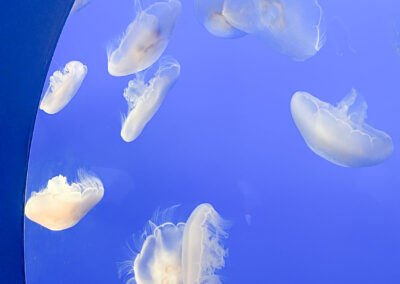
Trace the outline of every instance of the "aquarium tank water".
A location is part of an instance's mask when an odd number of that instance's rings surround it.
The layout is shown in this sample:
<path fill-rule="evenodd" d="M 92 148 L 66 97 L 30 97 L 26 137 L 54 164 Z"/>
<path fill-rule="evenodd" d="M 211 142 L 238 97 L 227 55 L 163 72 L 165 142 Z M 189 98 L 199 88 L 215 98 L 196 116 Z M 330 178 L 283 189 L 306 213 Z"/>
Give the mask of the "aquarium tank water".
<path fill-rule="evenodd" d="M 374 283 L 379 284 L 400 283 L 400 156 L 397 149 L 400 139 L 400 2 L 396 0 L 370 1 L 291 0 L 75 0 L 60 36 L 48 70 L 37 112 L 30 152 L 25 201 L 25 258 L 26 282 L 33 284 L 60 283 L 215 284 Z"/>

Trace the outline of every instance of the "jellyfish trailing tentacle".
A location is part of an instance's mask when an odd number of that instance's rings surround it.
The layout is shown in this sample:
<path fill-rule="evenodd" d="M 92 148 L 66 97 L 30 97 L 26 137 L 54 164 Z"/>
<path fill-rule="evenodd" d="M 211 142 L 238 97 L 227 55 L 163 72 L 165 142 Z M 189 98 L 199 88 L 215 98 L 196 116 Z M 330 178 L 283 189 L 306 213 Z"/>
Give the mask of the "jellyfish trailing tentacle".
<path fill-rule="evenodd" d="M 372 166 L 381 163 L 390 157 L 393 151 L 393 143 L 391 137 L 386 133 L 380 130 L 376 129 L 365 123 L 367 109 L 367 105 L 363 98 L 353 89 L 350 94 L 345 97 L 338 103 L 336 107 L 320 100 L 305 92 L 296 92 L 293 96 L 291 102 L 291 112 L 294 121 L 309 148 L 318 155 L 335 164 L 346 167 L 359 167 Z"/>

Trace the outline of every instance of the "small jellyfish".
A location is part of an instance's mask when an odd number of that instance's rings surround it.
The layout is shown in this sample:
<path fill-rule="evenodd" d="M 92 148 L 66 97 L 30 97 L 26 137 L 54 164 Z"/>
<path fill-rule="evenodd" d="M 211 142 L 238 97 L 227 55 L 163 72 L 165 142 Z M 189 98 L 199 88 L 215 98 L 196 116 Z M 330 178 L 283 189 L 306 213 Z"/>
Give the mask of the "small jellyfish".
<path fill-rule="evenodd" d="M 127 28 L 117 48 L 108 52 L 108 72 L 114 76 L 123 76 L 136 73 L 148 68 L 158 60 L 167 46 L 176 22 L 181 10 L 181 4 L 179 0 L 171 0 L 156 2 L 142 11 L 141 0 L 135 0 L 137 14 L 135 19 Z"/>
<path fill-rule="evenodd" d="M 25 214 L 27 218 L 53 231 L 60 231 L 71 227 L 75 225 L 102 199 L 104 192 L 103 184 L 98 178 L 79 172 L 79 182 L 69 184 L 66 177 L 59 175 L 49 180 L 47 186 L 38 192 L 32 192 L 31 196 L 28 200 L 25 206 Z"/>
<path fill-rule="evenodd" d="M 219 215 L 210 204 L 201 204 L 191 214 L 186 224 L 182 223 L 174 224 L 170 222 L 166 222 L 158 226 L 150 221 L 150 232 L 142 234 L 145 239 L 142 247 L 140 251 L 135 257 L 134 261 L 127 261 L 122 264 L 120 273 L 126 272 L 133 276 L 128 279 L 127 284 L 152 284 L 156 283 L 181 284 L 220 283 L 219 277 L 215 275 L 215 270 L 223 267 L 226 254 L 226 250 L 222 247 L 222 239 L 228 237 L 223 227 L 227 224 Z"/>
<path fill-rule="evenodd" d="M 50 78 L 50 84 L 41 102 L 40 107 L 42 110 L 49 114 L 54 114 L 58 112 L 65 107 L 74 96 L 80 87 L 87 73 L 87 67 L 78 61 L 72 61 L 67 63 L 63 71 L 55 71 Z"/>
<path fill-rule="evenodd" d="M 364 122 L 367 110 L 367 105 L 361 96 L 360 97 L 354 89 L 352 92 L 339 102 L 337 106 L 321 101 L 315 97 L 305 92 L 296 92 L 293 96 L 291 102 L 291 112 L 295 123 L 309 148 L 318 155 L 335 164 L 346 167 L 359 167 L 372 166 L 380 163 L 386 160 L 393 152 L 393 145 L 391 137 L 384 132 L 373 128 Z"/>
<path fill-rule="evenodd" d="M 70 13 L 72 13 L 76 12 L 80 10 L 86 6 L 88 5 L 91 0 L 75 0 L 75 1 L 71 9 Z"/>
<path fill-rule="evenodd" d="M 323 15 L 323 11 L 317 0 L 254 0 L 256 11 L 258 14 L 258 29 L 257 34 L 271 46 L 279 52 L 297 61 L 303 61 L 313 56 L 321 49 L 325 42 L 325 27 Z"/>
<path fill-rule="evenodd" d="M 222 245 L 222 239 L 227 238 L 227 234 L 224 230 L 226 223 L 210 204 L 201 204 L 191 214 L 185 226 L 183 235 L 182 246 L 182 261 L 183 283 L 188 284 L 211 283 L 220 283 L 219 277 L 215 274 L 215 270 L 223 268 L 225 264 L 225 257 L 227 252 Z"/>
<path fill-rule="evenodd" d="M 178 284 L 182 283 L 181 265 L 182 236 L 184 227 L 184 223 L 173 224 L 173 223 L 168 222 L 159 226 L 155 226 L 152 233 L 145 239 L 143 246 L 140 252 L 136 257 L 133 264 L 134 279 L 136 284 L 150 284 L 159 283 Z"/>
<path fill-rule="evenodd" d="M 237 38 L 246 35 L 246 33 L 236 28 L 229 23 L 225 17 L 223 9 L 224 7 L 224 0 L 195 0 L 194 4 L 195 6 L 195 12 L 196 16 L 202 25 L 212 34 L 219 37 L 230 38 Z"/>
<path fill-rule="evenodd" d="M 160 59 L 158 70 L 157 70 L 152 78 L 146 82 L 144 77 L 147 70 L 142 73 L 136 74 L 136 78 L 130 81 L 128 86 L 124 91 L 124 96 L 128 103 L 128 108 L 129 106 L 127 117 L 123 119 L 121 134 L 121 136 L 125 142 L 130 142 L 136 139 L 140 134 L 145 126 L 157 111 L 159 108 L 165 96 L 173 86 L 178 78 L 180 73 L 180 64 L 173 58 L 168 56 Z"/>

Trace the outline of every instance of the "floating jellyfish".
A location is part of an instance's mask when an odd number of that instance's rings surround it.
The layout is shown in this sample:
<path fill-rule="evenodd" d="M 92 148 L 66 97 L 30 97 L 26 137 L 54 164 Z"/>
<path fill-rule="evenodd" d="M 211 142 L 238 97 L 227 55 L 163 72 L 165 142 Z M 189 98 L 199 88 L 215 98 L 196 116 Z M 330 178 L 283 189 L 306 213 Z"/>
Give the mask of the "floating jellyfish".
<path fill-rule="evenodd" d="M 74 96 L 80 87 L 87 73 L 87 67 L 78 61 L 72 61 L 67 63 L 63 71 L 55 71 L 50 78 L 50 84 L 41 102 L 40 107 L 42 110 L 49 114 L 54 114 L 58 112 L 65 107 Z"/>
<path fill-rule="evenodd" d="M 70 13 L 73 13 L 78 11 L 85 7 L 87 5 L 88 5 L 91 0 L 75 0 L 75 1 L 71 9 Z"/>
<path fill-rule="evenodd" d="M 136 78 L 130 81 L 128 86 L 124 91 L 124 96 L 128 103 L 129 108 L 127 117 L 124 119 L 121 131 L 121 136 L 125 142 L 130 142 L 136 139 L 140 134 L 145 126 L 148 122 L 158 110 L 165 96 L 175 83 L 179 76 L 180 72 L 180 65 L 173 57 L 164 57 L 160 59 L 158 70 L 155 73 L 153 78 L 146 82 L 144 77 L 146 72 L 136 74 Z"/>
<path fill-rule="evenodd" d="M 181 3 L 177 0 L 170 0 L 157 2 L 142 10 L 140 0 L 135 0 L 137 15 L 133 22 L 128 26 L 126 31 L 117 48 L 108 52 L 108 72 L 114 76 L 123 76 L 133 74 L 148 68 L 158 60 L 167 46 L 176 22 L 181 10 Z"/>
<path fill-rule="evenodd" d="M 56 231 L 67 229 L 75 225 L 102 199 L 104 192 L 103 184 L 98 178 L 80 173 L 78 182 L 69 184 L 66 177 L 60 175 L 53 178 L 48 181 L 47 187 L 37 192 L 32 192 L 31 196 L 25 206 L 25 214 L 27 218 L 51 230 Z"/>
<path fill-rule="evenodd" d="M 183 283 L 187 284 L 208 283 L 220 283 L 219 278 L 215 273 L 215 269 L 220 269 L 224 267 L 225 263 L 224 259 L 226 255 L 226 251 L 222 244 L 222 240 L 228 236 L 224 229 L 226 223 L 210 204 L 201 204 L 191 214 L 185 226 L 182 243 L 182 261 Z"/>
<path fill-rule="evenodd" d="M 250 34 L 256 34 L 265 41 L 273 48 L 282 54 L 290 57 L 295 60 L 300 61 L 306 60 L 314 55 L 321 49 L 325 42 L 325 26 L 322 8 L 316 0 L 224 0 L 223 14 L 229 23 L 238 29 Z"/>
<path fill-rule="evenodd" d="M 149 284 L 160 283 L 177 284 L 182 283 L 181 267 L 182 253 L 182 234 L 183 236 L 184 223 L 178 223 L 177 225 L 168 222 L 153 228 L 153 233 L 146 238 L 141 251 L 136 257 L 133 264 L 134 278 L 137 284 Z"/>
<path fill-rule="evenodd" d="M 291 102 L 291 112 L 295 123 L 310 149 L 320 156 L 335 164 L 346 167 L 359 167 L 372 166 L 380 163 L 387 159 L 393 152 L 393 146 L 391 137 L 384 132 L 373 128 L 364 122 L 366 117 L 367 105 L 363 98 L 354 90 L 337 104 L 337 106 L 333 106 L 316 98 L 305 92 L 296 92 L 293 96 Z"/>
<path fill-rule="evenodd" d="M 227 38 L 235 38 L 244 36 L 246 33 L 236 28 L 229 23 L 225 17 L 223 9 L 224 7 L 224 0 L 195 0 L 194 4 L 195 6 L 195 12 L 196 16 L 202 25 L 212 34 L 216 36 Z"/>
<path fill-rule="evenodd" d="M 219 277 L 215 275 L 215 270 L 223 267 L 226 254 L 226 250 L 222 247 L 222 240 L 227 237 L 224 227 L 226 223 L 214 209 L 210 204 L 200 204 L 192 213 L 189 218 L 187 223 L 179 223 L 176 225 L 170 222 L 157 226 L 150 222 L 151 228 L 150 233 L 145 235 L 145 239 L 141 251 L 136 256 L 133 263 L 129 261 L 123 264 L 133 265 L 130 267 L 123 267 L 124 270 L 128 268 L 128 273 L 133 273 L 133 277 L 129 279 L 127 283 L 146 284 L 160 283 L 181 284 L 220 283 Z"/>
<path fill-rule="evenodd" d="M 325 42 L 325 27 L 323 15 L 323 11 L 317 0 L 254 0 L 256 10 L 258 14 L 259 24 L 257 34 L 271 46 L 279 52 L 297 61 L 303 61 L 313 56 L 321 49 Z"/>

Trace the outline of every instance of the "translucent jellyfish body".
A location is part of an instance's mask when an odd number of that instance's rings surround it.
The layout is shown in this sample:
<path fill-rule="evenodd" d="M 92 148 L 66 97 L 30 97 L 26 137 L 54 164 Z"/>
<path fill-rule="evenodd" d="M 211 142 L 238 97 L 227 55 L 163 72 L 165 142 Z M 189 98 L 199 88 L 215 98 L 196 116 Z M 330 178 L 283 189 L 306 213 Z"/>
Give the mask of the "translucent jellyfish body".
<path fill-rule="evenodd" d="M 222 244 L 222 240 L 228 236 L 224 229 L 226 223 L 210 204 L 201 204 L 191 214 L 185 226 L 182 243 L 182 261 L 183 283 L 188 284 L 213 283 L 220 283 L 219 279 L 214 270 L 224 268 L 226 252 Z"/>
<path fill-rule="evenodd" d="M 320 156 L 335 164 L 346 167 L 357 167 L 372 166 L 380 163 L 387 159 L 393 152 L 393 146 L 391 137 L 384 132 L 373 128 L 364 122 L 366 117 L 367 105 L 363 99 L 354 90 L 335 106 L 329 104 L 320 100 L 305 92 L 298 92 L 293 95 L 291 102 L 291 112 L 295 123 L 310 149 Z"/>
<path fill-rule="evenodd" d="M 49 114 L 54 114 L 58 112 L 66 106 L 69 102 L 75 95 L 80 87 L 87 73 L 87 67 L 78 61 L 72 61 L 67 63 L 63 71 L 55 71 L 50 78 L 50 84 L 41 102 L 40 107 L 42 110 Z"/>
<path fill-rule="evenodd" d="M 181 5 L 179 0 L 171 0 L 156 2 L 143 11 L 139 0 L 135 0 L 136 4 L 137 15 L 133 22 L 129 25 L 117 48 L 109 51 L 108 58 L 108 70 L 111 75 L 116 76 L 123 76 L 136 73 L 149 67 L 159 59 L 167 46 L 176 22 L 181 10 Z"/>
<path fill-rule="evenodd" d="M 127 117 L 124 119 L 121 131 L 121 136 L 125 142 L 130 142 L 136 139 L 140 134 L 145 126 L 159 108 L 165 96 L 175 83 L 179 76 L 180 72 L 180 66 L 178 62 L 171 57 L 163 57 L 160 61 L 158 69 L 150 80 L 146 83 L 144 73 L 137 74 L 135 79 L 130 81 L 128 86 L 124 92 L 124 96 L 128 103 L 129 108 Z"/>
<path fill-rule="evenodd" d="M 195 8 L 195 12 L 196 16 L 202 25 L 212 34 L 216 36 L 228 38 L 235 38 L 240 37 L 246 35 L 246 33 L 238 29 L 237 29 L 228 22 L 224 15 L 223 6 L 224 8 L 224 0 L 195 0 L 194 4 Z"/>
<path fill-rule="evenodd" d="M 136 257 L 133 264 L 134 278 L 136 284 L 150 284 L 159 283 L 178 284 L 182 283 L 181 268 L 181 259 L 182 237 L 184 225 L 183 223 L 178 223 L 177 225 L 170 223 L 165 223 L 154 228 L 152 235 L 147 236 L 141 251 Z"/>
<path fill-rule="evenodd" d="M 134 277 L 129 279 L 127 283 L 148 284 L 160 283 L 181 284 L 220 283 L 219 277 L 215 275 L 215 270 L 224 267 L 224 259 L 226 252 L 222 245 L 222 241 L 227 235 L 224 231 L 225 222 L 218 214 L 210 204 L 200 204 L 192 213 L 186 223 L 175 224 L 168 222 L 156 227 L 151 221 L 152 229 L 149 235 L 147 234 L 140 253 L 136 255 L 132 268 Z"/>
<path fill-rule="evenodd" d="M 262 38 L 268 44 L 279 52 L 290 57 L 295 60 L 302 61 L 307 59 L 316 54 L 325 43 L 325 28 L 322 8 L 316 0 L 225 0 L 224 3 L 223 13 L 228 22 L 238 29 L 248 33 L 255 34 Z"/>
<path fill-rule="evenodd" d="M 102 198 L 104 193 L 104 189 L 101 181 L 97 177 L 80 174 L 80 178 L 78 182 L 70 184 L 67 182 L 67 178 L 61 175 L 55 177 L 49 180 L 46 187 L 38 192 L 32 192 L 31 196 L 28 200 L 25 206 L 25 214 L 27 218 L 51 230 L 57 231 L 69 228 L 77 224 Z"/>

